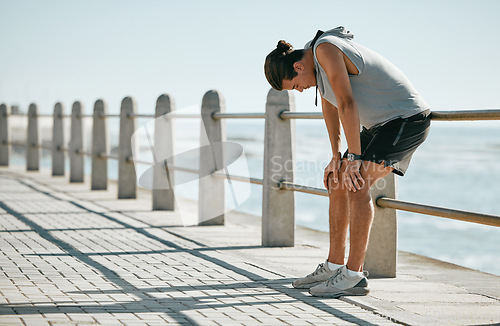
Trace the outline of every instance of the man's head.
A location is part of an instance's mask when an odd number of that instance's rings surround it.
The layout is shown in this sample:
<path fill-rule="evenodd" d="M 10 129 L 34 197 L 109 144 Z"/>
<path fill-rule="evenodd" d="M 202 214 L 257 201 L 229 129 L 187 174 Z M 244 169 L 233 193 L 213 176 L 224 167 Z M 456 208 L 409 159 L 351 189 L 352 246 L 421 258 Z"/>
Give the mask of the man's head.
<path fill-rule="evenodd" d="M 270 52 L 266 58 L 264 68 L 266 77 L 271 86 L 278 91 L 295 89 L 301 92 L 303 90 L 316 85 L 316 80 L 314 70 L 314 63 L 306 62 L 304 56 L 306 52 L 304 49 L 296 50 L 288 43 L 283 40 L 278 42 L 276 49 Z"/>

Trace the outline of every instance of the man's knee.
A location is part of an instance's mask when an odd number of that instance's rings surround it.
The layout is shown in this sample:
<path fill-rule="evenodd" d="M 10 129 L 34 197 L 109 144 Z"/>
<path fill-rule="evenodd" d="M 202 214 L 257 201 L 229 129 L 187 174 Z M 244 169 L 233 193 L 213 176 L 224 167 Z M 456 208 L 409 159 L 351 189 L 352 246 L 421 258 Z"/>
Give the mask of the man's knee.
<path fill-rule="evenodd" d="M 352 191 L 348 192 L 349 199 L 356 200 L 366 201 L 371 199 L 371 193 L 370 189 L 377 181 L 383 178 L 392 171 L 392 167 L 384 167 L 383 162 L 382 164 L 378 164 L 371 162 L 364 161 L 360 172 L 363 182 L 358 179 L 358 186 L 356 192 Z"/>
<path fill-rule="evenodd" d="M 365 184 L 355 191 L 348 191 L 347 194 L 349 201 L 353 203 L 359 203 L 366 202 L 371 200 L 371 196 L 370 187 L 367 181 Z"/>
<path fill-rule="evenodd" d="M 337 182 L 336 183 L 333 174 L 331 172 L 328 178 L 329 193 L 332 194 L 346 193 L 347 192 L 347 188 L 342 184 L 341 173 L 339 173 L 337 180 Z"/>
<path fill-rule="evenodd" d="M 337 182 L 335 182 L 333 173 L 330 173 L 329 178 L 328 176 L 329 193 L 338 193 L 336 194 L 342 193 L 346 193 L 348 192 L 348 188 L 344 185 L 342 181 L 343 179 L 343 173 L 345 172 L 347 165 L 347 161 L 346 159 L 342 159 L 341 165 L 339 170 L 338 173 Z"/>

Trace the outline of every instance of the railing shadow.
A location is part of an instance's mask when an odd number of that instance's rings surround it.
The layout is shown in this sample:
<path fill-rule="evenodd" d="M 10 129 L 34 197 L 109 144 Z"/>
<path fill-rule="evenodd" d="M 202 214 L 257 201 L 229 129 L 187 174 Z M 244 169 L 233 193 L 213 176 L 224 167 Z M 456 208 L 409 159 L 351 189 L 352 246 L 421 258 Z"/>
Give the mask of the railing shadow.
<path fill-rule="evenodd" d="M 368 321 L 326 304 L 324 299 L 320 299 L 290 288 L 290 279 L 286 278 L 274 279 L 269 280 L 253 272 L 207 254 L 211 251 L 220 250 L 249 249 L 254 248 L 258 246 L 234 246 L 209 248 L 195 241 L 202 248 L 190 249 L 152 234 L 148 229 L 135 227 L 105 213 L 94 211 L 70 200 L 65 202 L 71 204 L 88 212 L 119 224 L 125 228 L 130 229 L 164 245 L 169 249 L 157 251 L 144 251 L 143 254 L 173 253 L 183 253 L 211 263 L 228 270 L 248 279 L 250 281 L 220 284 L 150 287 L 142 288 L 134 285 L 122 277 L 116 272 L 91 257 L 104 253 L 86 253 L 77 249 L 70 244 L 53 235 L 51 229 L 46 229 L 42 227 L 27 216 L 13 209 L 6 202 L 0 202 L 0 208 L 26 225 L 34 232 L 47 241 L 59 247 L 67 255 L 84 263 L 100 272 L 106 279 L 115 284 L 118 290 L 90 290 L 67 292 L 69 294 L 75 293 L 86 294 L 90 296 L 100 294 L 130 294 L 138 298 L 129 302 L 99 303 L 88 303 L 62 301 L 4 304 L 0 304 L 0 311 L 6 311 L 10 309 L 17 314 L 24 315 L 32 314 L 36 311 L 42 314 L 79 312 L 92 313 L 127 313 L 158 312 L 165 313 L 180 323 L 184 322 L 197 323 L 186 313 L 188 311 L 205 308 L 241 307 L 259 305 L 304 303 L 332 316 L 357 324 L 374 325 Z M 225 294 L 223 290 L 232 290 L 243 291 L 264 289 L 266 293 L 257 293 Z M 200 295 L 199 291 L 218 290 L 220 294 Z M 170 293 L 171 298 L 155 298 L 155 293 Z M 113 252 L 108 255 L 139 254 L 136 252 Z M 271 297 L 276 295 L 287 295 L 288 301 Z M 239 298 L 246 298 L 241 302 L 233 302 Z M 262 296 L 269 296 L 269 299 L 262 300 Z M 220 301 L 226 299 L 232 301 L 227 303 Z M 191 291 L 196 291 L 197 294 L 189 295 Z M 38 254 L 42 256 L 51 254 Z M 37 191 L 42 191 L 30 186 Z"/>

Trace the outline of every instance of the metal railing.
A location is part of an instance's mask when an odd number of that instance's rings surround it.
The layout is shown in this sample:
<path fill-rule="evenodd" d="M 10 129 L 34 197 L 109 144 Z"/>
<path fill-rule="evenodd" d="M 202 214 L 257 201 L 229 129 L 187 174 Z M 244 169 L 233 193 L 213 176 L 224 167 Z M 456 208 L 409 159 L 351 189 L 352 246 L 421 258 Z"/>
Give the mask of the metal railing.
<path fill-rule="evenodd" d="M 8 133 L 0 132 L 0 165 L 8 165 L 8 152 L 4 150 L 10 146 L 27 146 L 27 169 L 38 169 L 38 149 L 48 149 L 53 151 L 53 175 L 64 175 L 64 168 L 56 158 L 55 154 L 63 155 L 66 151 L 72 162 L 81 162 L 70 166 L 70 182 L 83 181 L 83 156 L 87 156 L 102 163 L 92 165 L 92 189 L 107 189 L 107 159 L 117 160 L 127 175 L 134 171 L 134 164 L 157 165 L 157 163 L 133 158 L 129 140 L 135 130 L 135 118 L 156 118 L 163 116 L 168 122 L 172 119 L 202 119 L 209 142 L 222 139 L 224 125 L 220 121 L 226 119 L 266 119 L 264 159 L 264 178 L 260 179 L 226 174 L 221 167 L 200 165 L 199 170 L 164 163 L 164 172 L 177 171 L 202 175 L 210 175 L 215 178 L 200 178 L 199 220 L 205 215 L 213 213 L 213 202 L 201 194 L 208 193 L 219 198 L 224 198 L 224 187 L 220 187 L 226 179 L 255 184 L 263 186 L 263 194 L 262 221 L 263 225 L 262 244 L 268 246 L 289 246 L 294 244 L 294 192 L 299 192 L 328 197 L 328 190 L 293 183 L 293 171 L 285 171 L 273 172 L 269 167 L 272 158 L 280 158 L 280 165 L 294 160 L 294 146 L 292 142 L 294 131 L 290 123 L 291 119 L 323 119 L 322 112 L 295 112 L 292 92 L 278 92 L 271 90 L 269 94 L 265 113 L 225 113 L 222 106 L 221 95 L 216 91 L 210 91 L 204 96 L 201 114 L 180 114 L 175 112 L 168 95 L 159 96 L 155 114 L 136 114 L 133 102 L 129 97 L 122 100 L 121 114 L 107 114 L 103 100 L 96 101 L 93 114 L 82 114 L 80 102 L 74 102 L 71 116 L 64 114 L 59 102 L 54 109 L 54 114 L 38 114 L 36 105 L 32 104 L 28 113 L 28 138 L 26 142 L 16 142 L 8 140 Z M 375 219 L 384 219 L 385 227 L 374 226 L 371 237 L 396 233 L 395 211 L 399 210 L 500 227 L 500 216 L 490 215 L 402 201 L 395 198 L 395 176 L 391 173 L 383 180 L 385 185 L 371 194 L 376 206 Z M 500 109 L 485 110 L 453 111 L 431 111 L 431 119 L 437 121 L 500 120 Z M 388 256 L 387 269 L 372 266 L 371 275 L 395 276 L 395 243 L 390 243 L 380 247 L 390 247 L 389 251 L 380 252 L 368 249 L 366 265 L 371 265 L 369 257 L 377 257 Z M 120 138 L 119 155 L 108 154 L 106 140 L 106 118 L 120 118 Z M 30 133 L 31 129 L 39 127 L 35 120 L 40 117 L 50 117 L 54 119 L 54 129 L 53 146 L 41 145 L 36 130 Z M 173 209 L 173 191 L 153 189 L 153 209 Z M 94 118 L 93 135 L 92 151 L 88 152 L 83 150 L 81 118 Z M 135 198 L 136 181 L 118 175 L 118 198 Z M 62 118 L 71 118 L 71 139 L 69 148 L 63 147 Z M 9 113 L 6 105 L 0 105 L 0 127 L 6 129 L 9 116 L 27 116 Z M 215 151 L 213 155 L 220 156 L 208 160 L 200 155 L 200 162 L 215 161 L 223 161 L 223 153 Z M 173 142 L 173 133 L 167 121 L 167 141 Z M 219 219 L 212 224 L 222 224 Z M 58 156 L 59 160 L 64 160 L 64 156 Z M 102 181 L 102 176 L 106 176 L 106 182 Z"/>
<path fill-rule="evenodd" d="M 492 226 L 500 226 L 500 216 L 477 213 L 466 211 L 433 206 L 414 203 L 381 196 L 374 201 L 381 207 L 390 208 L 411 212 L 457 220 Z"/>
<path fill-rule="evenodd" d="M 495 226 L 500 226 L 500 217 L 498 216 L 477 213 L 473 212 L 432 206 L 404 201 L 383 197 L 379 197 L 374 201 L 379 207 L 391 208 L 411 212 L 488 225 Z M 500 110 L 496 109 L 488 110 L 448 111 L 433 111 L 430 119 L 438 121 L 470 121 L 493 120 L 500 120 Z M 328 197 L 328 191 L 324 189 L 306 186 L 292 183 L 282 180 L 277 185 L 277 189 L 293 191 Z M 291 112 L 283 109 L 279 114 L 279 119 L 323 119 L 323 114 L 320 112 Z M 216 112 L 211 116 L 215 119 L 265 119 L 265 113 L 222 113 Z M 213 176 L 224 178 L 229 178 L 239 181 L 262 185 L 264 179 L 252 178 L 224 174 L 216 171 Z M 102 118 L 119 118 L 121 114 L 101 114 L 95 115 L 81 114 L 75 117 L 80 118 L 97 117 Z M 200 118 L 200 115 L 194 114 L 179 114 L 175 113 L 169 115 L 168 118 Z M 185 168 L 177 166 L 170 166 L 169 169 L 198 174 L 199 170 Z M 154 114 L 127 114 L 126 118 L 155 118 Z M 106 158 L 118 160 L 120 156 L 101 153 L 96 156 L 102 158 Z M 138 160 L 134 160 L 128 156 L 127 161 L 141 164 L 154 165 L 153 162 Z M 7 142 L 4 140 L 2 144 L 18 146 L 26 146 L 26 142 Z M 42 148 L 52 150 L 52 146 L 31 144 L 31 147 L 38 148 Z M 48 117 L 53 118 L 54 114 L 37 114 L 36 117 Z M 92 156 L 92 153 L 80 151 L 75 152 L 79 155 Z M 26 116 L 22 114 L 15 114 L 3 113 L 3 117 L 14 116 Z M 71 118 L 73 115 L 59 115 L 59 117 Z M 67 151 L 68 149 L 59 147 L 55 150 L 62 151 Z"/>

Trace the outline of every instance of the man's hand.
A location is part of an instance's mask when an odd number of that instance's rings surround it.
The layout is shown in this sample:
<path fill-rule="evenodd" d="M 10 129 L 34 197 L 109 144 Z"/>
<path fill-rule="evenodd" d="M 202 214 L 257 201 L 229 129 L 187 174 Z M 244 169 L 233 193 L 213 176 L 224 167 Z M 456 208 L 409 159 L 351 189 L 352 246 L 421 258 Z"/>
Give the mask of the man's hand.
<path fill-rule="evenodd" d="M 361 160 L 356 160 L 351 162 L 347 161 L 347 167 L 343 175 L 343 185 L 350 191 L 356 192 L 358 190 L 366 183 L 361 176 L 360 169 L 362 162 Z"/>
<path fill-rule="evenodd" d="M 334 181 L 336 184 L 338 181 L 338 175 L 341 164 L 341 155 L 339 151 L 336 156 L 335 154 L 331 161 L 327 166 L 324 171 L 324 182 L 325 188 L 329 191 L 328 177 L 330 173 L 333 173 Z"/>

